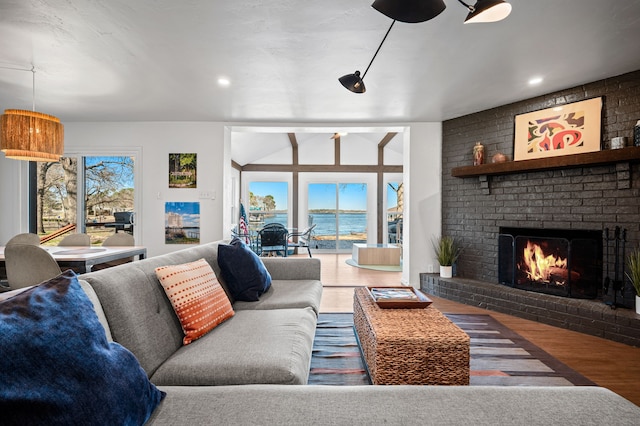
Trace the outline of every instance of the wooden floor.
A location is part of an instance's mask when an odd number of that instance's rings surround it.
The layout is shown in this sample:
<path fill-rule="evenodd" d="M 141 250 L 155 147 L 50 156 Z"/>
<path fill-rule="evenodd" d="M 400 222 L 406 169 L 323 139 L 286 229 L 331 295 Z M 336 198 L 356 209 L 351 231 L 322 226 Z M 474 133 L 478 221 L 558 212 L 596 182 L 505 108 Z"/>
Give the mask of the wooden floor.
<path fill-rule="evenodd" d="M 630 346 L 600 338 L 547 325 L 430 296 L 434 301 L 434 306 L 444 313 L 489 314 L 497 320 L 599 385 L 608 388 L 640 406 L 640 348 Z M 320 312 L 352 312 L 353 290 L 355 286 L 368 286 L 401 285 L 401 272 L 381 272 L 349 266 L 344 262 L 351 254 L 314 254 L 322 260 L 322 278 L 324 289 Z"/>

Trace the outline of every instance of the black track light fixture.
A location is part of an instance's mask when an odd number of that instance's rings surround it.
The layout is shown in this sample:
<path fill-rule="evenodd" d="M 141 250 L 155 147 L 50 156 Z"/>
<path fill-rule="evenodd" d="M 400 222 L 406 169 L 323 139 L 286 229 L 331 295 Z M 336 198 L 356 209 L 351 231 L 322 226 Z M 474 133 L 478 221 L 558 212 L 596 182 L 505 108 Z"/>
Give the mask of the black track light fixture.
<path fill-rule="evenodd" d="M 444 11 L 446 6 L 443 0 L 375 0 L 371 7 L 394 20 L 390 26 L 363 74 L 359 70 L 352 74 L 348 74 L 339 78 L 340 83 L 351 92 L 358 93 L 366 93 L 366 88 L 363 80 L 396 21 L 411 23 L 424 22 L 434 18 Z M 476 4 L 472 6 L 461 0 L 457 1 L 470 11 L 463 23 L 495 22 L 506 18 L 511 12 L 512 6 L 504 0 L 477 0 Z"/>
<path fill-rule="evenodd" d="M 346 88 L 352 92 L 357 93 L 365 93 L 366 89 L 363 80 L 377 55 L 396 21 L 397 20 L 393 20 L 389 28 L 386 33 L 372 58 L 364 72 L 361 77 L 360 71 L 355 71 L 355 73 L 345 75 L 339 78 L 340 83 Z"/>

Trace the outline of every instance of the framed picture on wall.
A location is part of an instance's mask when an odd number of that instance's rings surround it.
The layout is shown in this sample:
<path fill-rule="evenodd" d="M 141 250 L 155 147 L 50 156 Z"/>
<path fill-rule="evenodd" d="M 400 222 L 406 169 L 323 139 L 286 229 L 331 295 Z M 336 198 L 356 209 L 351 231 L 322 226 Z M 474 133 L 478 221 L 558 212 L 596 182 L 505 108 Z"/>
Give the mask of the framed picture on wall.
<path fill-rule="evenodd" d="M 601 148 L 601 131 L 602 97 L 587 100 L 514 116 L 515 118 L 514 161 L 543 158 L 599 151 Z"/>
<path fill-rule="evenodd" d="M 200 240 L 200 202 L 165 202 L 165 244 L 199 244 Z"/>
<path fill-rule="evenodd" d="M 197 188 L 197 153 L 169 153 L 169 188 Z"/>

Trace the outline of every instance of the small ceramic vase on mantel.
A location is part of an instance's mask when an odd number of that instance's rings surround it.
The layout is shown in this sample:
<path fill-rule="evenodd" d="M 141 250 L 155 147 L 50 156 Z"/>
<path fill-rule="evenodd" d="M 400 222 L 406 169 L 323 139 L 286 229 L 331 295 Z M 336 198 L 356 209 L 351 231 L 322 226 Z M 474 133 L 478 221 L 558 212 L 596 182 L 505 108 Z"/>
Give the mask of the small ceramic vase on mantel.
<path fill-rule="evenodd" d="M 475 166 L 484 164 L 484 146 L 479 142 L 477 142 L 473 149 L 473 165 Z"/>

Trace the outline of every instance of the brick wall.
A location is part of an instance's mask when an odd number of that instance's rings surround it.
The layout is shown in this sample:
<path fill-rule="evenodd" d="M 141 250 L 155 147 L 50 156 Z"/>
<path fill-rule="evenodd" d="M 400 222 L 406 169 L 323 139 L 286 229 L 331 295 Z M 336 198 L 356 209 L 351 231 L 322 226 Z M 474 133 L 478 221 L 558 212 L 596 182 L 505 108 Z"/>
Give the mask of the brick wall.
<path fill-rule="evenodd" d="M 640 240 L 640 165 L 632 163 L 628 169 L 628 163 L 594 167 L 569 168 L 552 171 L 530 172 L 488 177 L 490 189 L 477 177 L 455 178 L 450 175 L 452 167 L 465 166 L 473 164 L 472 148 L 480 140 L 485 147 L 486 162 L 498 151 L 513 159 L 514 119 L 515 115 L 601 96 L 603 97 L 602 130 L 602 141 L 609 141 L 612 137 L 626 136 L 631 142 L 635 123 L 640 117 L 640 71 L 630 73 L 443 122 L 443 143 L 442 156 L 443 168 L 442 233 L 460 238 L 465 249 L 457 265 L 457 276 L 497 283 L 497 239 L 499 226 L 601 230 L 620 226 L 627 229 L 628 248 L 637 246 Z M 617 181 L 630 172 L 631 176 L 626 185 Z"/>

